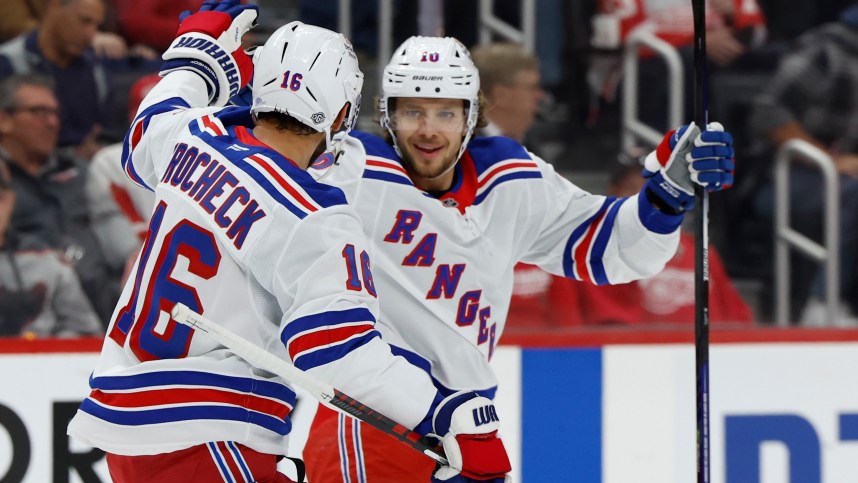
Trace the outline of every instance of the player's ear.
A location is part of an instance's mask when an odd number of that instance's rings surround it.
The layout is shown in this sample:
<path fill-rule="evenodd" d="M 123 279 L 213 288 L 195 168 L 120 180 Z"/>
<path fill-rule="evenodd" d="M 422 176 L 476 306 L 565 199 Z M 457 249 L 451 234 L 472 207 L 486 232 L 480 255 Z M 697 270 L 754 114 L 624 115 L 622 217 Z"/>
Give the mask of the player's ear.
<path fill-rule="evenodd" d="M 340 130 L 347 114 L 350 108 L 350 103 L 346 102 L 343 106 L 332 124 L 331 128 L 331 132 Z"/>

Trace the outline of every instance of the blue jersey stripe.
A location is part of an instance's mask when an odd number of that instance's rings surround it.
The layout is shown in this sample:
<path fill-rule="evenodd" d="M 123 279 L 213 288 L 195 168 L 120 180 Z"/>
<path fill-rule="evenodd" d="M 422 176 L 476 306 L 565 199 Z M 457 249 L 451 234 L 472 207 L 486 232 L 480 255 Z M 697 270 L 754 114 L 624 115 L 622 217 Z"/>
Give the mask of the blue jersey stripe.
<path fill-rule="evenodd" d="M 282 170 L 287 180 L 300 187 L 306 195 L 321 207 L 327 207 L 346 204 L 345 196 L 339 188 L 316 182 L 306 171 L 294 165 L 276 152 L 262 146 L 248 145 L 241 145 L 248 150 L 235 151 L 228 149 L 232 144 L 240 144 L 238 140 L 233 126 L 225 126 L 231 135 L 217 137 L 199 128 L 198 121 L 195 120 L 187 125 L 191 134 L 200 138 L 217 149 L 219 153 L 249 176 L 276 201 L 282 205 L 301 220 L 309 214 L 307 210 L 291 201 L 284 193 L 285 189 L 279 187 L 261 173 L 262 167 L 257 168 L 251 165 L 245 158 L 255 154 L 261 154 L 267 157 Z M 240 116 L 225 116 L 227 121 L 232 117 L 241 117 Z"/>
<path fill-rule="evenodd" d="M 469 143 L 467 149 L 473 159 L 477 176 L 480 176 L 494 168 L 499 163 L 504 161 L 515 160 L 530 161 L 533 159 L 522 145 L 516 141 L 502 136 L 489 137 L 481 136 L 475 136 Z"/>
<path fill-rule="evenodd" d="M 609 283 L 604 267 L 603 256 L 613 230 L 615 220 L 620 208 L 627 198 L 619 198 L 610 208 L 608 213 L 597 235 L 591 252 L 590 259 L 591 271 L 595 282 L 599 285 L 604 285 Z"/>
<path fill-rule="evenodd" d="M 432 376 L 431 369 L 431 363 L 420 355 L 394 345 L 390 345 L 391 351 L 394 355 L 403 357 L 412 365 L 426 372 L 433 379 L 433 384 L 442 396 L 446 397 L 458 391 L 457 389 L 452 389 L 445 386 Z M 472 390 L 481 396 L 491 399 L 495 397 L 497 386 L 493 386 L 489 388 L 478 390 Z"/>
<path fill-rule="evenodd" d="M 240 451 L 236 446 L 234 442 L 230 441 L 226 443 L 235 460 L 239 466 L 246 481 L 249 483 L 255 481 L 247 465 L 247 463 Z"/>
<path fill-rule="evenodd" d="M 376 135 L 360 131 L 352 130 L 349 135 L 355 139 L 359 140 L 364 147 L 365 151 L 368 156 L 376 156 L 397 161 L 399 158 L 394 149 L 386 140 Z"/>
<path fill-rule="evenodd" d="M 207 445 L 217 465 L 220 469 L 220 471 L 226 483 L 233 483 L 233 480 L 231 476 L 231 472 L 224 462 L 224 457 L 219 450 L 216 443 L 211 443 L 210 441 Z"/>
<path fill-rule="evenodd" d="M 116 410 L 102 406 L 89 399 L 85 399 L 80 406 L 81 410 L 105 421 L 115 424 L 127 426 L 137 426 L 193 420 L 229 420 L 250 423 L 281 435 L 287 435 L 291 429 L 290 419 L 282 420 L 269 415 L 233 406 L 211 406 L 197 405 L 141 410 Z"/>
<path fill-rule="evenodd" d="M 409 186 L 413 185 L 410 179 L 405 176 L 382 171 L 377 171 L 366 169 L 363 174 L 363 178 L 381 180 Z"/>
<path fill-rule="evenodd" d="M 475 199 L 473 204 L 477 205 L 481 203 L 495 187 L 502 183 L 513 180 L 520 179 L 531 179 L 542 178 L 542 174 L 537 170 L 533 171 L 523 171 L 511 173 L 500 176 L 493 180 L 489 186 L 479 195 Z"/>
<path fill-rule="evenodd" d="M 300 369 L 305 371 L 340 359 L 350 352 L 368 343 L 373 339 L 380 336 L 379 331 L 373 330 L 359 337 L 356 337 L 340 344 L 320 349 L 298 356 L 294 361 L 294 365 Z"/>
<path fill-rule="evenodd" d="M 275 200 L 296 216 L 301 219 L 305 218 L 309 213 L 305 210 L 292 202 L 271 182 L 256 169 L 250 166 L 248 162 L 242 159 L 234 159 L 233 164 L 249 176 Z"/>
<path fill-rule="evenodd" d="M 156 388 L 173 385 L 212 387 L 218 387 L 246 393 L 251 393 L 280 400 L 294 407 L 296 396 L 294 392 L 285 385 L 263 380 L 231 376 L 194 371 L 161 371 L 128 376 L 103 376 L 90 379 L 90 388 L 104 391 L 111 391 Z"/>
<path fill-rule="evenodd" d="M 121 157 L 121 163 L 124 171 L 134 182 L 152 191 L 154 189 L 148 185 L 137 172 L 132 161 L 133 154 L 131 147 L 132 136 L 136 133 L 135 125 L 139 122 L 143 122 L 143 130 L 144 136 L 152 116 L 176 110 L 191 107 L 184 99 L 177 97 L 173 97 L 154 104 L 148 107 L 135 117 L 134 121 L 131 124 L 132 128 L 127 132 L 123 142 L 123 149 Z"/>
<path fill-rule="evenodd" d="M 338 311 L 330 311 L 301 317 L 290 322 L 281 334 L 281 340 L 285 346 L 290 339 L 303 332 L 327 326 L 333 326 L 347 323 L 360 322 L 375 323 L 375 318 L 367 308 L 357 308 Z"/>
<path fill-rule="evenodd" d="M 568 278 L 579 280 L 575 273 L 575 264 L 572 250 L 575 245 L 581 238 L 594 221 L 601 215 L 614 200 L 614 197 L 609 197 L 604 200 L 602 205 L 597 212 L 583 223 L 574 229 L 566 244 L 563 255 L 563 263 L 564 275 Z"/>

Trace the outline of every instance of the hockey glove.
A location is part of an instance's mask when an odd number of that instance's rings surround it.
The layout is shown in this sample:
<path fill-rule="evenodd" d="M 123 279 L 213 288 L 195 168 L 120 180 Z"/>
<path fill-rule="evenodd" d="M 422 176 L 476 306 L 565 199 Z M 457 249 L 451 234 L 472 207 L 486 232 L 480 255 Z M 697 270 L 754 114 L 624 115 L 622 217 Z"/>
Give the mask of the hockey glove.
<path fill-rule="evenodd" d="M 710 123 L 702 134 L 695 124 L 691 123 L 667 134 L 658 147 L 645 158 L 644 167 L 644 176 L 648 178 L 646 188 L 648 192 L 654 195 L 675 213 L 681 213 L 694 207 L 694 182 L 710 191 L 716 191 L 727 188 L 733 184 L 734 162 L 734 154 L 731 135 L 723 131 L 723 127 L 718 123 Z"/>
<path fill-rule="evenodd" d="M 433 419 L 433 426 L 435 433 L 441 439 L 449 466 L 439 467 L 432 478 L 433 483 L 453 483 L 479 481 L 483 482 L 502 483 L 511 469 L 510 462 L 502 441 L 497 437 L 499 421 L 492 401 L 473 392 L 460 391 L 444 399 L 436 409 Z"/>
<path fill-rule="evenodd" d="M 180 24 L 176 38 L 162 57 L 165 61 L 160 72 L 162 76 L 174 70 L 190 70 L 200 75 L 207 83 L 210 104 L 222 106 L 243 87 L 249 82 L 252 76 L 253 66 L 250 58 L 241 47 L 241 37 L 255 25 L 258 9 L 256 5 L 241 5 L 239 0 L 207 0 L 197 13 L 183 12 L 180 16 Z"/>

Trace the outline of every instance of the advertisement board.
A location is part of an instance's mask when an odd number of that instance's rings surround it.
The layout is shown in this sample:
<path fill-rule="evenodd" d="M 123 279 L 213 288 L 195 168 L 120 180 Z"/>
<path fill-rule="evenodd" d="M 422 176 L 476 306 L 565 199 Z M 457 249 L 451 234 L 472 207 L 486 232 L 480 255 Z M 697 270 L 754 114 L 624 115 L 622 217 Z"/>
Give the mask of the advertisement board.
<path fill-rule="evenodd" d="M 521 346 L 501 346 L 491 362 L 501 381 L 497 402 L 504 440 L 512 458 L 514 482 L 657 483 L 686 483 L 695 479 L 695 430 L 694 353 L 692 344 L 662 335 L 655 337 L 576 339 L 555 339 L 542 345 L 520 338 L 509 338 Z M 776 339 L 768 342 L 759 336 L 713 344 L 711 352 L 711 427 L 712 483 L 844 483 L 858 480 L 858 342 L 858 334 L 840 332 L 837 337 L 816 337 L 817 341 Z M 98 342 L 29 345 L 0 342 L 0 481 L 36 483 L 109 481 L 102 452 L 81 446 L 65 437 L 65 428 L 82 398 L 88 393 L 87 379 L 97 359 Z M 289 454 L 299 454 L 313 410 L 313 404 L 299 404 Z"/>

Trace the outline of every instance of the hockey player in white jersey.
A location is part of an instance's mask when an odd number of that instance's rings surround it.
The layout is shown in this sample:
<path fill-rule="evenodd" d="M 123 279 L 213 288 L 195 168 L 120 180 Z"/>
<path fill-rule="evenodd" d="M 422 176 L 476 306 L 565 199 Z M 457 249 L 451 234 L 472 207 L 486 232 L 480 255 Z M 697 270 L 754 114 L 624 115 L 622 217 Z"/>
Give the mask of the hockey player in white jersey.
<path fill-rule="evenodd" d="M 70 436 L 106 451 L 111 476 L 115 482 L 289 482 L 275 467 L 286 449 L 296 395 L 286 380 L 255 368 L 203 334 L 172 321 L 169 310 L 180 302 L 420 433 L 446 435 L 444 450 L 465 457 L 465 467 L 471 467 L 468 450 L 479 453 L 479 477 L 502 477 L 510 468 L 501 440 L 493 436 L 473 438 L 456 421 L 476 407 L 491 410 L 490 402 L 475 395 L 443 401 L 427 374 L 394 355 L 374 328 L 378 308 L 365 237 L 358 218 L 339 189 L 315 182 L 306 171 L 317 148 L 329 144 L 332 130 L 351 127 L 357 115 L 362 78 L 351 44 L 341 35 L 295 21 L 275 31 L 258 54 L 252 85 L 253 103 L 250 108 L 221 108 L 250 79 L 254 64 L 240 46 L 241 36 L 255 23 L 256 7 L 240 5 L 238 0 L 208 0 L 197 14 L 184 17 L 175 40 L 164 56 L 163 79 L 146 97 L 126 137 L 122 162 L 128 176 L 156 193 L 156 204 L 143 248 L 113 316 L 97 367 L 90 378 L 91 392 L 68 427 Z"/>
<path fill-rule="evenodd" d="M 513 268 L 519 261 L 534 264 L 554 274 L 596 284 L 619 284 L 658 273 L 676 251 L 683 214 L 693 206 L 694 181 L 716 191 L 732 183 L 733 155 L 730 135 L 714 123 L 702 134 L 693 124 L 670 133 L 646 161 L 648 184 L 636 197 L 614 198 L 589 194 L 558 175 L 552 167 L 509 138 L 471 136 L 482 123 L 478 74 L 465 47 L 453 38 L 412 37 L 396 49 L 384 71 L 378 117 L 389 139 L 353 131 L 342 141 L 341 151 L 324 155 L 309 169 L 322 182 L 341 188 L 357 211 L 373 249 L 375 286 L 380 296 L 381 316 L 375 325 L 394 351 L 428 372 L 444 396 L 472 390 L 492 399 L 498 383 L 488 363 L 503 331 L 513 283 Z M 367 482 L 426 481 L 433 465 L 396 448 L 392 440 L 365 424 L 339 418 L 325 408 L 318 409 L 304 453 L 311 482 L 363 481 Z M 474 481 L 462 475 L 444 474 L 446 481 Z"/>

